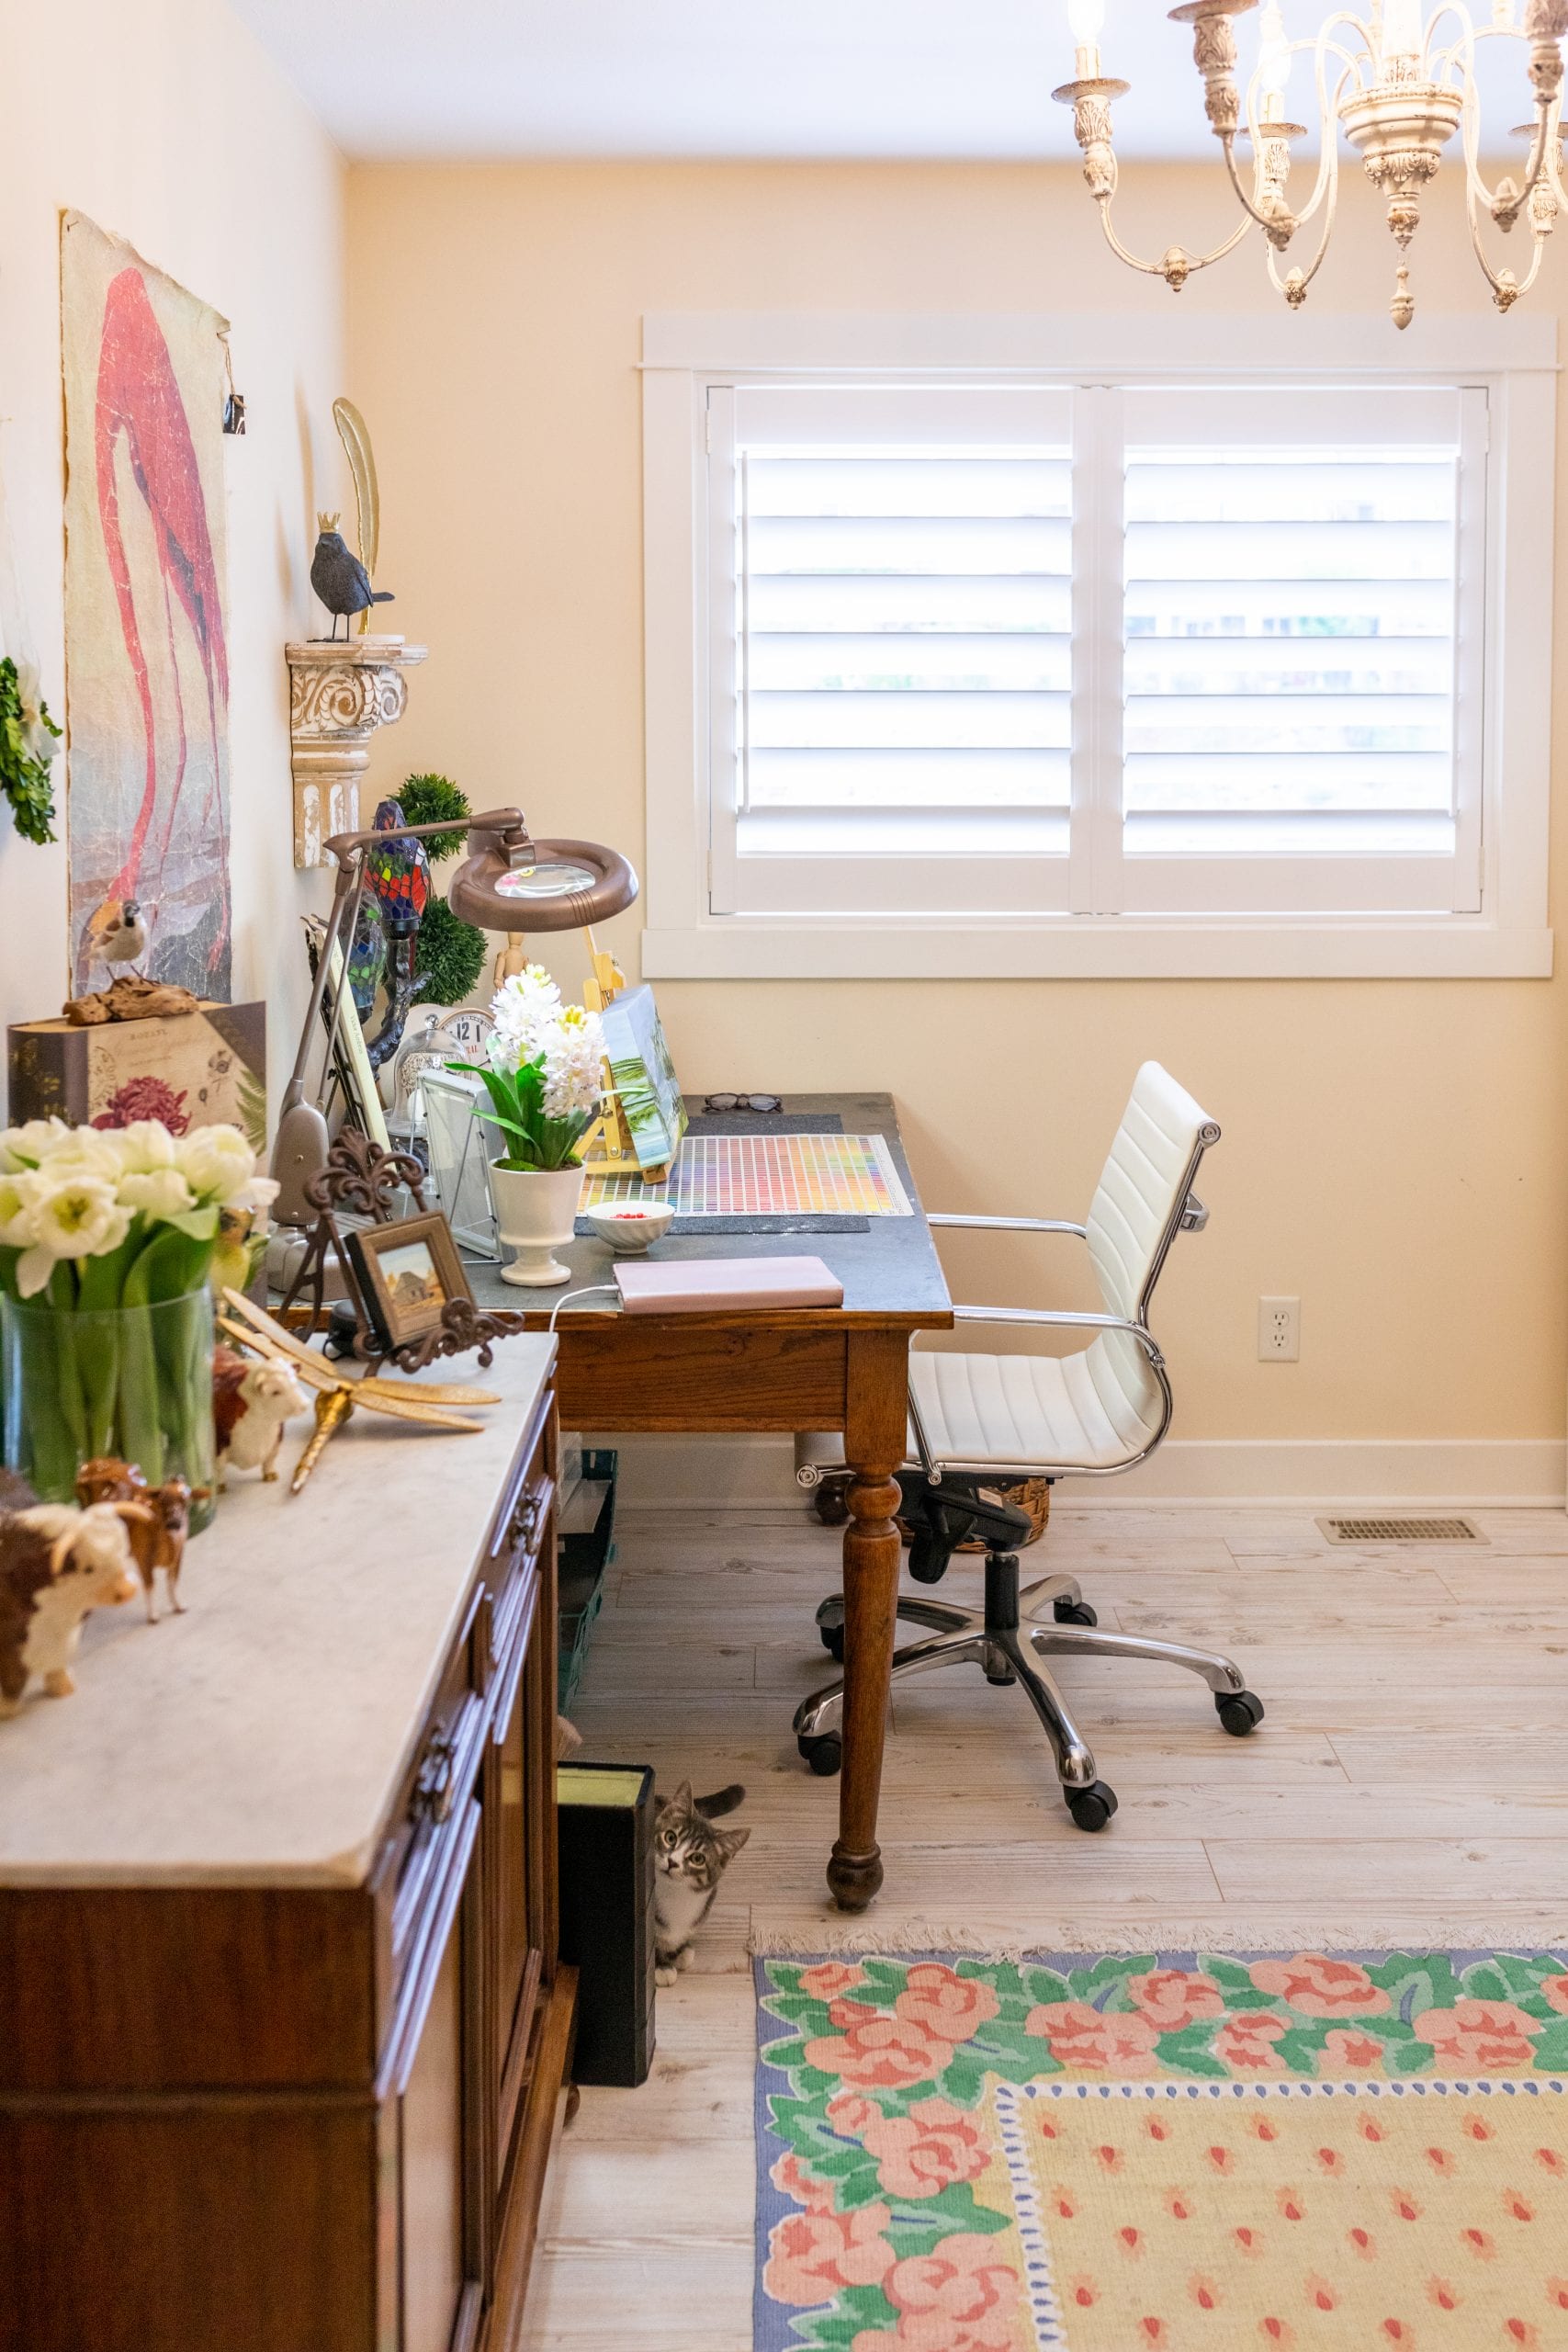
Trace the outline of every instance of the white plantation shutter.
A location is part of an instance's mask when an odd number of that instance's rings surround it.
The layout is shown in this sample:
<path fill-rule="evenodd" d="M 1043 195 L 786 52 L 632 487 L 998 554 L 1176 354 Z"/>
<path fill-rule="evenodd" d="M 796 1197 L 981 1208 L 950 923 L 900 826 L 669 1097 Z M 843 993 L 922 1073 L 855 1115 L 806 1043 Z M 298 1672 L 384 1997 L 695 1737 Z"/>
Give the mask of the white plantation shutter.
<path fill-rule="evenodd" d="M 1430 908 L 1446 910 L 1477 903 L 1483 584 L 1484 392 L 1367 389 L 1353 393 L 1222 390 L 1123 393 L 1122 908 Z"/>
<path fill-rule="evenodd" d="M 715 797 L 713 899 L 716 908 L 785 912 L 891 906 L 906 912 L 1066 908 L 1071 798 L 1071 625 L 1073 566 L 1071 395 L 1059 390 L 739 387 L 710 392 L 710 435 L 729 495 L 715 502 L 713 761 L 729 791 Z"/>
<path fill-rule="evenodd" d="M 706 729 L 709 913 L 804 917 L 1449 913 L 1480 907 L 1487 533 L 1487 391 L 1456 385 L 1358 386 L 709 381 L 705 388 L 708 528 Z"/>

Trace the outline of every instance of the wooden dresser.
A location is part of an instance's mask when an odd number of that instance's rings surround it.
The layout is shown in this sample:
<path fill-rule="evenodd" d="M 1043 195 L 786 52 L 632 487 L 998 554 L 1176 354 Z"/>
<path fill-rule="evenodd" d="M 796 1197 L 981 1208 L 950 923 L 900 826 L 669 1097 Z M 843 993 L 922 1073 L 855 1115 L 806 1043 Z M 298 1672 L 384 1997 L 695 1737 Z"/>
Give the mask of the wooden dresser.
<path fill-rule="evenodd" d="M 89 1620 L 73 1698 L 34 1700 L 0 1728 L 0 2346 L 22 2352 L 514 2352 L 543 2179 L 570 2071 L 576 1980 L 557 1960 L 555 1799 L 554 1341 L 528 1337 L 498 1348 L 484 1434 L 457 1437 L 358 1420 L 334 1440 L 302 1498 L 238 1473 L 213 1529 L 191 1545 L 182 1586 L 188 1613 L 146 1626 L 138 1602 Z"/>

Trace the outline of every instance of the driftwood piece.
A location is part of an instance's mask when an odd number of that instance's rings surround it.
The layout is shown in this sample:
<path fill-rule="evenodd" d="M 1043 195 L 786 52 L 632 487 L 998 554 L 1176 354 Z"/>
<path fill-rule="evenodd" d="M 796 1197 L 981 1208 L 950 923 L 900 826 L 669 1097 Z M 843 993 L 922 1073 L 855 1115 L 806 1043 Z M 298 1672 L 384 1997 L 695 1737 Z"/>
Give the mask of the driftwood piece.
<path fill-rule="evenodd" d="M 104 989 L 67 1001 L 62 1009 L 63 1017 L 73 1025 L 82 1027 L 192 1012 L 199 1010 L 199 1000 L 189 990 L 178 985 L 157 983 L 134 974 L 120 974 Z"/>

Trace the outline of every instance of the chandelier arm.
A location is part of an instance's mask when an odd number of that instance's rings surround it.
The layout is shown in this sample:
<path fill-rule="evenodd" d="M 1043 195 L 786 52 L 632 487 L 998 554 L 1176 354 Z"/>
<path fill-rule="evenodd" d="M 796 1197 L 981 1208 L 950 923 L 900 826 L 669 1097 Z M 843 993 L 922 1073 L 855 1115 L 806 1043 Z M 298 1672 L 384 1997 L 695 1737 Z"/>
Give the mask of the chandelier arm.
<path fill-rule="evenodd" d="M 1327 26 L 1314 44 L 1319 120 L 1320 153 L 1316 178 L 1311 198 L 1294 216 L 1298 230 L 1312 220 L 1326 197 L 1330 198 L 1330 219 L 1337 196 L 1339 169 L 1337 141 L 1337 108 L 1348 83 L 1357 72 L 1355 59 L 1337 43 L 1326 40 Z M 1330 51 L 1337 55 L 1345 68 L 1330 103 L 1326 76 L 1326 60 Z M 1309 280 L 1322 258 L 1321 253 L 1305 277 Z M 1352 22 L 1351 18 L 1328 20 Z"/>
<path fill-rule="evenodd" d="M 1431 78 L 1437 80 L 1440 73 L 1450 72 L 1461 51 L 1468 52 L 1471 62 L 1463 68 L 1467 80 L 1473 80 L 1473 53 L 1477 31 L 1463 0 L 1441 0 L 1441 5 L 1435 8 L 1425 28 L 1423 53 L 1428 60 Z M 1436 29 L 1446 16 L 1453 17 L 1460 28 L 1458 35 L 1447 49 L 1438 50 L 1435 46 Z M 1503 28 L 1491 26 L 1484 28 L 1487 33 L 1503 32 Z M 1511 28 L 1506 37 L 1517 38 Z"/>
<path fill-rule="evenodd" d="M 1147 262 L 1141 259 L 1121 242 L 1111 220 L 1111 199 L 1109 196 L 1098 202 L 1102 230 L 1107 242 L 1119 259 L 1141 273 L 1170 279 L 1169 256 L 1158 262 Z M 1252 224 L 1245 218 L 1225 241 L 1209 253 L 1197 256 L 1183 255 L 1182 277 L 1223 260 L 1241 241 Z"/>
<path fill-rule="evenodd" d="M 1463 159 L 1472 208 L 1477 199 L 1495 214 L 1497 192 L 1488 186 L 1480 170 L 1480 107 L 1473 69 L 1474 46 L 1478 40 L 1488 37 L 1522 39 L 1515 29 L 1494 27 L 1473 28 L 1457 0 L 1448 0 L 1448 11 L 1461 18 L 1466 27 L 1465 38 L 1445 55 L 1450 61 L 1458 56 L 1461 48 L 1469 51 L 1464 69 L 1465 104 L 1461 117 Z M 1554 101 L 1537 97 L 1536 124 L 1524 186 L 1519 193 L 1516 211 L 1525 209 L 1545 173 L 1557 178 L 1551 153 L 1551 118 Z"/>
<path fill-rule="evenodd" d="M 1235 159 L 1234 147 L 1235 133 L 1230 132 L 1221 133 L 1221 142 L 1229 176 L 1234 189 L 1250 223 L 1258 225 L 1267 232 L 1279 225 L 1258 209 L 1246 190 Z"/>
<path fill-rule="evenodd" d="M 1336 220 L 1338 188 L 1338 175 L 1337 170 L 1328 185 L 1327 202 L 1318 246 L 1310 264 L 1297 275 L 1292 271 L 1296 288 L 1292 307 L 1300 307 L 1306 291 L 1326 257 Z M 1291 299 L 1290 289 L 1279 272 L 1277 252 L 1270 246 L 1268 257 L 1269 279 L 1275 289 Z"/>
<path fill-rule="evenodd" d="M 1506 269 L 1501 272 L 1495 269 L 1486 253 L 1480 232 L 1477 203 L 1472 192 L 1467 192 L 1467 214 L 1473 251 L 1498 308 L 1506 312 L 1516 301 L 1531 289 L 1540 268 L 1545 248 L 1545 236 L 1538 230 L 1532 232 L 1533 251 L 1529 266 L 1522 280 L 1516 279 Z"/>
<path fill-rule="evenodd" d="M 1527 207 L 1543 176 L 1547 176 L 1561 198 L 1561 184 L 1552 153 L 1551 118 L 1554 101 L 1538 99 L 1536 123 L 1525 182 L 1517 196 L 1514 217 Z M 1489 187 L 1479 168 L 1480 137 L 1480 108 L 1472 76 L 1469 98 L 1461 117 L 1463 158 L 1467 187 L 1467 200 L 1472 211 L 1478 201 L 1495 216 L 1496 190 Z"/>
<path fill-rule="evenodd" d="M 1332 50 L 1339 56 L 1360 88 L 1365 86 L 1362 77 L 1363 60 L 1369 57 L 1368 30 L 1362 20 L 1348 10 L 1341 10 L 1326 17 L 1314 39 L 1314 45 L 1321 55 Z M 1348 27 L 1362 43 L 1362 52 L 1359 55 L 1328 38 L 1337 26 Z"/>

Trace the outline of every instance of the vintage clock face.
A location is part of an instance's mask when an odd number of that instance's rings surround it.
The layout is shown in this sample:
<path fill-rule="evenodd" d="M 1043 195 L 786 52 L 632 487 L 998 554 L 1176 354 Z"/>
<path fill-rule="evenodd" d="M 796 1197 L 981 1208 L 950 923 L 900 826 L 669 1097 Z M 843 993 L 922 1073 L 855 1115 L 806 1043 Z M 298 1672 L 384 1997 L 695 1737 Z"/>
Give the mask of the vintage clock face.
<path fill-rule="evenodd" d="M 495 1024 L 488 1012 L 479 1007 L 460 1007 L 448 1012 L 436 1024 L 434 1034 L 444 1051 L 453 1058 L 479 1057 Z"/>

